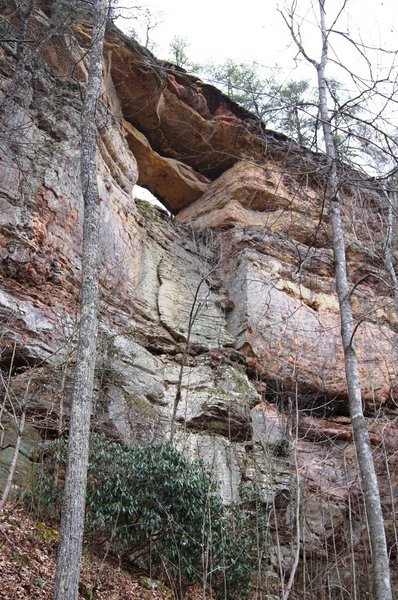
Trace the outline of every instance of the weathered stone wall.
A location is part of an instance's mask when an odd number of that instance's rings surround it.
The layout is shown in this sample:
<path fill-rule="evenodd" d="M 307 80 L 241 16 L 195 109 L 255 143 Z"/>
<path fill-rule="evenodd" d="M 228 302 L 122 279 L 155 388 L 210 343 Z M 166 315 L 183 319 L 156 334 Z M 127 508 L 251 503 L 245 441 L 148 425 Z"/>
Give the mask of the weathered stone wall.
<path fill-rule="evenodd" d="M 225 502 L 239 499 L 244 488 L 260 485 L 271 534 L 270 569 L 263 587 L 278 594 L 292 567 L 298 527 L 301 559 L 296 580 L 315 596 L 326 580 L 333 598 L 353 593 L 351 548 L 359 570 L 368 560 L 366 530 L 349 421 L 331 251 L 322 182 L 323 161 L 279 134 L 264 131 L 254 119 L 216 90 L 192 77 L 163 67 L 148 53 L 113 30 L 108 33 L 104 62 L 104 89 L 98 118 L 100 155 L 98 161 L 101 208 L 101 320 L 96 378 L 94 426 L 117 438 L 142 444 L 160 443 L 169 437 L 172 411 L 179 385 L 182 393 L 177 410 L 176 444 L 191 456 L 201 456 L 218 477 Z M 79 184 L 79 115 L 85 68 L 82 50 L 70 33 L 59 34 L 42 48 L 42 57 L 26 64 L 27 94 L 14 100 L 0 143 L 0 327 L 2 376 L 16 411 L 27 391 L 29 429 L 21 453 L 22 463 L 29 456 L 37 438 L 57 435 L 67 429 L 76 335 L 81 251 L 82 205 Z M 373 228 L 377 204 L 372 189 L 356 194 L 347 186 L 345 209 L 354 309 L 359 325 L 356 333 L 364 395 L 380 481 L 392 559 L 396 554 L 395 524 L 397 481 L 396 379 L 395 352 L 397 319 L 379 258 L 378 237 L 383 233 Z M 176 215 L 176 219 L 146 203 L 133 201 L 135 182 L 148 186 Z M 0 57 L 1 99 L 11 82 L 15 57 L 12 48 L 5 46 Z M 1 460 L 12 448 L 16 436 L 3 436 Z M 88 29 L 80 24 L 76 33 L 82 47 L 88 41 Z M 45 15 L 40 13 L 31 29 L 49 27 Z"/>

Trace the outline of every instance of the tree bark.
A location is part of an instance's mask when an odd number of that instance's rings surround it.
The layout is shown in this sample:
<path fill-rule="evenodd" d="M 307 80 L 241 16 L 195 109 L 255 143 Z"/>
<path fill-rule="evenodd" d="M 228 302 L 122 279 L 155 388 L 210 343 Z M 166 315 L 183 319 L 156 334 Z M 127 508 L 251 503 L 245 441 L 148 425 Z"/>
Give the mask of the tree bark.
<path fill-rule="evenodd" d="M 385 192 L 386 200 L 388 204 L 387 213 L 387 229 L 384 250 L 384 260 L 386 268 L 390 277 L 393 290 L 396 314 L 398 315 L 398 278 L 394 267 L 393 250 L 394 214 L 395 216 L 397 203 L 396 198 L 396 191 L 391 194 Z"/>
<path fill-rule="evenodd" d="M 96 170 L 97 134 L 95 119 L 96 107 L 99 96 L 102 77 L 102 53 L 108 5 L 108 0 L 97 0 L 93 3 L 94 19 L 92 36 L 88 82 L 81 117 L 81 183 L 84 205 L 82 274 L 79 336 L 77 352 L 77 359 L 70 421 L 68 454 L 61 523 L 60 541 L 54 587 L 54 600 L 77 600 L 79 582 L 83 532 L 90 428 L 98 322 L 99 298 L 98 266 L 99 260 L 99 201 Z"/>
<path fill-rule="evenodd" d="M 26 416 L 26 404 L 24 404 L 22 412 L 20 419 L 19 424 L 17 422 L 18 430 L 17 437 L 12 460 L 9 469 L 6 484 L 3 491 L 0 501 L 0 513 L 2 512 L 7 501 L 10 493 L 14 477 L 17 464 L 22 437 L 24 431 Z"/>
<path fill-rule="evenodd" d="M 322 50 L 321 61 L 317 65 L 320 113 L 325 143 L 326 154 L 329 160 L 329 168 L 327 190 L 334 256 L 336 287 L 340 310 L 341 326 L 349 404 L 354 439 L 362 486 L 364 492 L 372 552 L 374 592 L 376 600 L 392 600 L 392 594 L 390 578 L 389 562 L 379 488 L 371 448 L 368 430 L 363 412 L 358 362 L 354 342 L 354 325 L 346 263 L 346 252 L 339 194 L 339 177 L 337 167 L 337 157 L 328 110 L 325 71 L 328 55 L 328 34 L 325 23 L 325 0 L 318 0 L 320 9 L 320 23 L 322 38 Z"/>

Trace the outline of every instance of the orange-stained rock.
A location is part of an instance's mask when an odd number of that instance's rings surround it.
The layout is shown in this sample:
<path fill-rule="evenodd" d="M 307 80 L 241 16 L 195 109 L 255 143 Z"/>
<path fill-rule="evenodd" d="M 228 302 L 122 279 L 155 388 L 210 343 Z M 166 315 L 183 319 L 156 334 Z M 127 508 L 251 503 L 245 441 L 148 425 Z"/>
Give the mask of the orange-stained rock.
<path fill-rule="evenodd" d="M 203 196 L 179 213 L 177 219 L 201 231 L 210 228 L 224 233 L 224 277 L 236 310 L 229 315 L 229 324 L 236 337 L 236 346 L 245 353 L 251 368 L 263 378 L 280 381 L 287 393 L 291 393 L 293 382 L 298 381 L 300 385 L 302 408 L 309 408 L 312 401 L 305 398 L 319 396 L 318 403 L 327 402 L 330 409 L 347 410 L 346 386 L 337 297 L 334 288 L 333 258 L 331 253 L 327 219 L 321 188 L 303 183 L 300 175 L 286 172 L 277 164 L 266 159 L 261 167 L 252 163 L 238 162 L 211 184 Z M 362 230 L 357 226 L 354 232 L 346 214 L 348 250 L 348 265 L 353 289 L 356 281 L 362 283 L 353 295 L 353 309 L 359 324 L 354 337 L 360 365 L 363 398 L 369 407 L 382 404 L 398 395 L 395 354 L 397 316 L 392 310 L 389 292 L 374 280 L 373 285 L 362 275 L 376 273 L 371 249 L 367 254 Z M 355 205 L 355 199 L 347 197 L 347 205 Z"/>
<path fill-rule="evenodd" d="M 255 117 L 237 105 L 215 88 L 180 69 L 165 65 L 157 60 L 151 53 L 141 47 L 133 40 L 128 40 L 115 31 L 109 30 L 105 44 L 105 56 L 122 109 L 123 117 L 142 132 L 156 152 L 183 162 L 208 177 L 214 178 L 241 159 L 261 160 L 269 151 L 282 158 L 287 154 L 298 155 L 299 146 L 284 135 L 273 132 L 267 137 Z"/>
<path fill-rule="evenodd" d="M 145 136 L 127 121 L 123 121 L 123 126 L 127 143 L 137 161 L 139 168 L 138 184 L 149 189 L 158 199 L 162 201 L 171 212 L 175 212 L 186 205 L 188 206 L 198 198 L 202 196 L 208 187 L 209 180 L 182 162 L 171 158 L 164 157 L 153 150 Z"/>
<path fill-rule="evenodd" d="M 265 160 L 261 166 L 253 163 L 238 162 L 211 184 L 205 194 L 195 202 L 178 213 L 178 220 L 201 230 L 208 228 L 226 230 L 236 226 L 240 227 L 251 226 L 277 233 L 282 233 L 289 237 L 302 242 L 316 245 L 325 244 L 327 237 L 324 223 L 319 224 L 322 206 L 319 200 L 319 195 L 312 188 L 300 188 L 298 183 L 291 180 L 288 174 L 272 162 Z"/>
<path fill-rule="evenodd" d="M 347 396 L 324 184 L 324 159 L 256 123 L 254 118 L 214 88 L 163 62 L 110 28 L 106 44 L 102 96 L 98 108 L 98 151 L 97 169 L 101 210 L 101 312 L 95 390 L 95 427 L 125 441 L 147 445 L 167 441 L 175 399 L 178 393 L 176 445 L 190 456 L 200 456 L 219 481 L 224 501 L 239 500 L 259 489 L 256 508 L 268 519 L 267 571 L 263 596 L 282 597 L 282 574 L 287 579 L 294 561 L 298 512 L 300 556 L 293 596 L 312 600 L 320 594 L 340 598 L 340 584 L 352 598 L 352 548 L 362 587 L 355 597 L 369 597 L 367 533 L 347 405 Z M 35 71 L 24 101 L 15 101 L 9 118 L 14 134 L 0 137 L 0 364 L 16 400 L 28 402 L 30 424 L 53 438 L 58 430 L 60 413 L 66 428 L 72 385 L 81 269 L 82 207 L 79 173 L 81 87 L 69 76 L 74 60 L 80 60 L 79 82 L 85 82 L 89 26 L 80 25 L 71 55 L 63 57 L 66 46 L 51 39 L 42 50 L 50 68 Z M 355 333 L 367 419 L 378 474 L 391 557 L 395 560 L 398 481 L 396 353 L 398 321 L 382 259 L 383 241 L 379 207 L 370 181 L 365 191 L 344 185 L 343 211 L 352 302 L 357 326 Z M 136 181 L 154 191 L 176 215 L 176 219 L 146 203 L 133 200 Z M 15 55 L 0 52 L 0 70 L 5 88 L 10 81 Z M 40 13 L 40 35 L 49 25 Z"/>

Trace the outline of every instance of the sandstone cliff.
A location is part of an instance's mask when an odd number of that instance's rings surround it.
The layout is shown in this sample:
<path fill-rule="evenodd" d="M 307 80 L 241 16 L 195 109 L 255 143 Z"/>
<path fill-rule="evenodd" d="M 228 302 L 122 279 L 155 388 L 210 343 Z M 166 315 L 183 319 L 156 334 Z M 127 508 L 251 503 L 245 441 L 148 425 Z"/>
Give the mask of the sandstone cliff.
<path fill-rule="evenodd" d="M 260 484 L 269 514 L 273 545 L 265 590 L 279 597 L 282 580 L 287 580 L 295 556 L 297 534 L 300 541 L 300 563 L 297 575 L 297 598 L 305 588 L 308 598 L 369 597 L 367 533 L 350 426 L 324 185 L 325 167 L 322 156 L 310 152 L 281 134 L 265 130 L 255 119 L 216 89 L 156 58 L 110 25 L 105 45 L 103 93 L 98 122 L 100 157 L 98 165 L 102 218 L 101 243 L 101 322 L 96 383 L 95 427 L 124 440 L 150 445 L 167 439 L 174 402 L 179 386 L 183 394 L 177 410 L 177 444 L 189 454 L 202 456 L 214 471 L 226 502 L 239 498 L 242 488 Z M 52 437 L 67 428 L 79 292 L 82 210 L 79 183 L 79 115 L 89 29 L 82 23 L 72 31 L 56 32 L 25 65 L 24 93 L 7 100 L 7 116 L 0 140 L 0 324 L 2 377 L 16 402 L 27 394 L 29 420 L 20 457 L 19 477 L 28 469 L 31 450 L 38 435 Z M 382 258 L 382 210 L 376 191 L 364 177 L 345 168 L 345 215 L 349 268 L 357 327 L 355 335 L 360 362 L 363 394 L 380 482 L 393 563 L 397 558 L 396 499 L 398 488 L 396 359 L 397 315 Z M 13 42 L 3 43 L 0 51 L 1 97 L 3 103 L 16 66 Z M 135 183 L 149 188 L 172 214 L 134 200 Z M 50 26 L 48 14 L 39 11 L 30 25 L 32 36 L 44 37 Z M 10 421 L 2 440 L 1 466 L 7 464 L 16 434 Z"/>

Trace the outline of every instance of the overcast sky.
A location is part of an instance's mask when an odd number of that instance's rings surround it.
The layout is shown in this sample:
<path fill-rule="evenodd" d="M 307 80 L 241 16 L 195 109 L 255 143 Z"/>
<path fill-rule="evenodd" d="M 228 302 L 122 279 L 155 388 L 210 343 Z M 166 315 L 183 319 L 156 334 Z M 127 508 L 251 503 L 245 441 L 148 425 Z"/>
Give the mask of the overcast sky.
<path fill-rule="evenodd" d="M 302 59 L 297 60 L 297 50 L 278 9 L 282 10 L 291 5 L 291 0 L 242 0 L 234 6 L 225 0 L 142 0 L 141 6 L 150 10 L 158 24 L 151 32 L 151 39 L 155 45 L 153 52 L 159 58 L 170 58 L 169 44 L 174 36 L 182 37 L 188 41 L 187 55 L 192 62 L 203 64 L 210 62 L 220 63 L 230 58 L 238 63 L 254 61 L 267 68 L 277 69 L 280 82 L 291 80 L 308 79 L 315 83 L 315 70 Z M 398 0 L 346 0 L 346 7 L 333 27 L 365 45 L 390 51 L 398 50 Z M 306 52 L 318 61 L 320 51 L 318 23 L 318 0 L 297 0 L 297 20 L 300 24 Z M 365 62 L 349 43 L 340 34 L 329 39 L 331 47 L 330 56 L 363 77 L 367 77 L 369 73 Z M 385 77 L 395 59 L 392 54 L 376 52 L 362 47 L 371 63 L 374 77 L 379 78 Z M 338 68 L 330 63 L 328 75 L 338 80 L 355 96 L 355 85 L 344 69 Z M 334 22 L 345 0 L 326 0 L 327 26 Z M 139 22 L 134 20 L 124 20 L 117 24 L 125 30 L 132 25 L 140 34 Z M 391 121 L 398 127 L 398 118 L 393 104 L 388 108 Z M 137 5 L 137 0 L 119 0 L 123 7 Z M 373 112 L 378 112 L 380 104 L 377 100 Z"/>
<path fill-rule="evenodd" d="M 225 0 L 201 0 L 197 2 L 186 0 L 144 0 L 143 4 L 157 17 L 160 24 L 150 33 L 155 45 L 154 53 L 160 58 L 169 58 L 169 44 L 174 35 L 186 38 L 189 44 L 187 52 L 191 61 L 203 64 L 210 61 L 219 63 L 229 58 L 239 63 L 255 61 L 267 67 L 280 67 L 287 79 L 309 77 L 310 69 L 302 69 L 302 60 L 297 63 L 293 59 L 296 53 L 288 31 L 278 10 L 290 4 L 289 0 L 242 0 L 235 5 Z M 351 35 L 354 40 L 362 40 L 365 44 L 392 50 L 398 47 L 398 0 L 347 0 L 345 9 L 337 23 L 336 28 Z M 297 15 L 302 21 L 303 37 L 307 51 L 317 58 L 319 37 L 317 29 L 318 11 L 316 0 L 297 0 Z M 352 67 L 364 69 L 352 48 L 341 37 L 331 40 L 340 60 Z M 326 6 L 328 25 L 334 20 L 343 4 L 343 0 L 326 0 Z M 388 58 L 372 54 L 371 58 L 374 68 L 388 64 Z M 123 6 L 137 4 L 134 0 L 123 0 Z"/>

